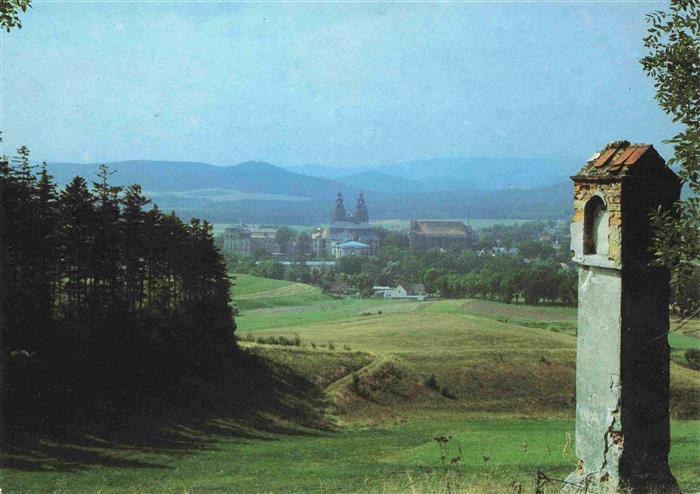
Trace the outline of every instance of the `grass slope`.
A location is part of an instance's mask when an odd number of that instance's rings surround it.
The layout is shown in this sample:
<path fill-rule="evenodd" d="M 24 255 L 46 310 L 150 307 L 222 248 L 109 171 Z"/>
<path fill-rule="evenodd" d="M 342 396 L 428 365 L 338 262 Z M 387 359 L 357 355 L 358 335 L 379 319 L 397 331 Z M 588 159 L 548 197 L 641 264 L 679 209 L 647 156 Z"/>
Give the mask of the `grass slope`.
<path fill-rule="evenodd" d="M 562 478 L 575 468 L 576 460 L 572 450 L 574 421 L 560 419 L 520 420 L 507 417 L 482 417 L 443 413 L 370 428 L 350 428 L 334 433 L 288 434 L 265 438 L 239 438 L 216 434 L 198 434 L 197 438 L 205 446 L 187 454 L 165 453 L 157 449 L 137 446 L 119 450 L 107 444 L 94 445 L 92 451 L 113 458 L 115 464 L 76 469 L 70 472 L 49 469 L 39 472 L 13 470 L 4 472 L 1 482 L 9 493 L 86 493 L 105 494 L 138 493 L 189 494 L 234 492 L 239 493 L 405 493 L 481 492 L 496 493 L 512 492 L 513 482 L 521 484 L 526 492 L 531 492 L 535 470 L 540 468 L 553 478 Z M 700 440 L 700 422 L 672 423 L 672 449 L 670 459 L 675 475 L 686 493 L 700 489 L 700 476 L 697 471 L 697 445 Z M 439 449 L 433 437 L 451 436 L 448 459 L 457 456 L 457 445 L 462 449 L 463 459 L 453 468 L 442 466 Z M 547 488 L 549 494 L 559 493 L 560 484 Z M 444 485 L 451 480 L 454 487 L 448 491 Z"/>
<path fill-rule="evenodd" d="M 333 300 L 328 296 L 323 294 L 319 288 L 310 285 L 282 280 L 267 279 L 246 274 L 236 274 L 232 290 L 234 302 L 240 310 L 245 310 L 291 306 L 300 306 Z"/>
<path fill-rule="evenodd" d="M 400 391 L 372 375 L 364 376 L 376 388 L 386 387 L 382 396 L 367 400 L 348 389 L 342 398 L 336 393 L 340 413 L 364 420 L 375 421 L 399 409 L 459 409 L 465 411 L 490 411 L 529 414 L 571 413 L 575 402 L 575 337 L 562 328 L 570 327 L 574 313 L 571 309 L 546 308 L 539 314 L 539 308 L 474 301 L 455 300 L 399 303 L 367 300 L 350 302 L 330 311 L 329 320 L 318 322 L 317 318 L 324 313 L 316 307 L 299 308 L 297 312 L 289 312 L 268 327 L 249 328 L 256 336 L 298 335 L 306 345 L 326 346 L 329 342 L 340 348 L 346 347 L 381 357 L 390 357 L 396 361 L 394 367 L 380 372 L 390 383 L 393 378 L 389 374 L 399 372 L 401 386 L 412 379 L 414 392 L 388 410 L 372 408 L 371 401 L 385 404 L 387 397 Z M 692 417 L 697 413 L 699 380 L 696 372 L 672 362 L 673 412 L 676 417 Z M 441 392 L 444 387 L 454 399 L 447 399 L 440 393 L 425 394 L 420 383 L 434 374 Z"/>
<path fill-rule="evenodd" d="M 241 276 L 237 287 L 240 301 L 253 301 L 237 320 L 241 336 L 301 336 L 300 348 L 243 342 L 242 346 L 252 362 L 270 367 L 264 379 L 251 368 L 244 378 L 249 388 L 235 414 L 220 412 L 198 421 L 168 423 L 168 441 L 147 441 L 142 433 L 127 432 L 114 437 L 57 443 L 55 439 L 11 453 L 0 484 L 9 492 L 190 493 L 229 492 L 251 493 L 352 492 L 362 493 L 427 492 L 513 492 L 520 484 L 529 493 L 538 467 L 554 478 L 563 478 L 577 464 L 573 449 L 574 424 L 575 338 L 568 330 L 576 325 L 574 309 L 515 306 L 470 300 L 428 301 L 334 300 L 294 283 Z M 697 417 L 700 373 L 672 364 L 673 409 L 671 466 L 685 493 L 700 490 L 699 458 L 700 420 L 678 420 Z M 435 437 L 449 437 L 444 466 Z M 304 300 L 298 307 L 285 305 L 289 297 Z M 424 381 L 434 374 L 437 385 L 429 388 Z M 560 485 L 551 485 L 546 492 L 559 492 Z"/>

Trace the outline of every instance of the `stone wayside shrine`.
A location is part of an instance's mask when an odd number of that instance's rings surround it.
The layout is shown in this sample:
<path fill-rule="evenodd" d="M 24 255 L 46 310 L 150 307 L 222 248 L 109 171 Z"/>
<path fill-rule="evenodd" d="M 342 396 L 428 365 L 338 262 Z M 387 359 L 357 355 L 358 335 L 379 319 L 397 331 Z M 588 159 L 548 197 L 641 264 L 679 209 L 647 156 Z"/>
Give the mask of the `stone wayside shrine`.
<path fill-rule="evenodd" d="M 652 234 L 648 213 L 660 206 L 667 207 L 679 199 L 681 183 L 679 179 L 652 146 L 616 141 L 591 158 L 574 179 L 574 216 L 571 228 L 572 255 L 579 272 L 578 297 L 576 451 L 579 461 L 578 468 L 569 476 L 562 492 L 639 493 L 680 492 L 667 464 L 670 445 L 669 410 L 669 275 L 665 268 L 649 266 L 652 256 L 649 250 Z"/>

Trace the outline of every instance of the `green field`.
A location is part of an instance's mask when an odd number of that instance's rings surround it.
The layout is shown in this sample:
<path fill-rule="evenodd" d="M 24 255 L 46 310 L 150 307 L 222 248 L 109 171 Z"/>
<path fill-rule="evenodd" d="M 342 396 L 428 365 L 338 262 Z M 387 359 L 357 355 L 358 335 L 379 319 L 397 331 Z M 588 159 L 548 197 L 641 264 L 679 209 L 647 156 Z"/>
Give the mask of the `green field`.
<path fill-rule="evenodd" d="M 303 306 L 331 301 L 332 297 L 322 294 L 319 288 L 308 285 L 281 280 L 267 279 L 245 274 L 236 274 L 232 290 L 234 301 L 240 310 L 245 310 L 265 308 L 275 308 L 289 306 Z"/>
<path fill-rule="evenodd" d="M 515 492 L 509 488 L 514 482 L 520 483 L 526 492 L 533 492 L 534 473 L 538 467 L 554 478 L 561 478 L 572 470 L 576 461 L 572 451 L 573 421 L 559 419 L 517 420 L 499 417 L 490 418 L 442 414 L 417 418 L 368 428 L 348 428 L 340 432 L 279 435 L 272 438 L 227 438 L 222 435 L 199 436 L 206 446 L 186 454 L 165 454 L 135 448 L 122 452 L 106 446 L 94 447 L 99 452 L 139 466 L 94 466 L 69 472 L 53 471 L 34 473 L 11 471 L 2 479 L 7 492 L 114 493 L 248 493 L 365 492 L 369 493 L 416 492 L 446 492 L 445 483 L 450 482 L 458 487 L 450 492 Z M 672 431 L 674 446 L 671 456 L 674 473 L 688 492 L 699 485 L 696 469 L 700 422 L 673 423 Z M 457 454 L 456 445 L 462 449 L 463 458 L 458 467 L 450 468 L 441 466 L 439 447 L 433 438 L 440 435 L 451 436 L 449 454 Z M 546 492 L 557 493 L 559 486 L 553 485 Z"/>
<path fill-rule="evenodd" d="M 577 465 L 574 451 L 575 309 L 501 304 L 479 300 L 389 301 L 370 299 L 333 299 L 306 285 L 239 275 L 233 293 L 242 313 L 237 322 L 242 347 L 248 356 L 268 365 L 275 380 L 257 381 L 251 373 L 252 390 L 236 416 L 219 415 L 196 421 L 175 421 L 155 426 L 159 440 L 148 441 L 135 432 L 124 431 L 107 440 L 87 437 L 79 441 L 24 449 L 11 455 L 0 483 L 5 492 L 168 493 L 289 493 L 314 492 L 401 493 L 492 492 L 533 492 L 534 472 L 539 468 L 553 478 L 562 478 Z M 682 365 L 682 351 L 698 344 L 694 336 L 679 334 L 670 337 L 675 357 L 672 366 L 672 469 L 685 492 L 700 491 L 700 417 L 698 413 L 700 374 Z M 250 340 L 280 335 L 301 337 L 301 346 L 262 345 Z M 444 466 L 436 437 L 449 437 Z M 551 484 L 545 492 L 559 492 L 560 484 Z"/>

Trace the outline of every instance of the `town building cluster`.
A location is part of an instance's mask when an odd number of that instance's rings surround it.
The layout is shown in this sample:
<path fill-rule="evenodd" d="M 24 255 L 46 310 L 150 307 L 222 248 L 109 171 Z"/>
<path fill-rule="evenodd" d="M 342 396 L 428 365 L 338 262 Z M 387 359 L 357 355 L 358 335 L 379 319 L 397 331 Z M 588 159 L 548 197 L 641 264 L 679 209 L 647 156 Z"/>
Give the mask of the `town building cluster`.
<path fill-rule="evenodd" d="M 258 252 L 262 252 L 266 254 L 274 254 L 278 249 L 276 236 L 277 232 L 277 228 L 258 228 L 241 225 L 234 227 L 226 228 L 223 237 L 223 246 L 224 250 L 233 252 L 242 257 L 248 257 Z"/>
<path fill-rule="evenodd" d="M 244 257 L 265 254 L 281 260 L 301 255 L 309 259 L 329 261 L 349 256 L 366 257 L 375 255 L 379 248 L 380 238 L 376 229 L 370 222 L 369 210 L 363 193 L 359 194 L 353 210 L 347 211 L 343 196 L 339 191 L 330 214 L 329 223 L 316 229 L 310 236 L 306 235 L 306 243 L 302 245 L 286 242 L 281 245 L 277 236 L 278 228 L 248 226 L 242 225 L 226 228 L 223 237 L 223 249 Z M 474 234 L 462 221 L 446 220 L 411 220 L 409 227 L 408 237 L 410 250 L 420 252 L 434 249 L 455 250 L 473 249 L 476 238 Z M 476 253 L 481 256 L 514 256 L 522 254 L 517 247 L 500 245 L 500 239 L 495 239 L 493 246 L 477 248 Z M 534 240 L 557 246 L 561 243 L 568 243 L 568 236 L 563 236 L 557 228 L 542 230 Z"/>
<path fill-rule="evenodd" d="M 342 194 L 338 192 L 336 199 L 336 203 L 331 213 L 330 222 L 326 227 L 320 228 L 312 235 L 312 251 L 314 256 L 318 258 L 338 258 L 350 256 L 370 256 L 377 252 L 379 238 L 376 232 L 369 222 L 369 214 L 363 194 L 360 193 L 355 207 L 354 214 L 349 214 L 346 210 Z"/>
<path fill-rule="evenodd" d="M 410 230 L 409 235 L 410 249 L 418 251 L 426 251 L 434 248 L 449 249 L 453 248 L 462 249 L 468 248 L 470 239 L 469 231 L 462 221 L 426 221 L 420 220 L 410 222 Z"/>

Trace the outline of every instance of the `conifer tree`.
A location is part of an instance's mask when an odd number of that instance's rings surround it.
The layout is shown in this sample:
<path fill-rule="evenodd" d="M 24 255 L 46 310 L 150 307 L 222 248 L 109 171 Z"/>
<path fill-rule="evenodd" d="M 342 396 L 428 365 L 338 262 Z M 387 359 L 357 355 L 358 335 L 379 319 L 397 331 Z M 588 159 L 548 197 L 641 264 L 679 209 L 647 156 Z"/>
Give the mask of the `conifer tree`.
<path fill-rule="evenodd" d="M 120 239 L 122 232 L 120 217 L 120 202 L 119 195 L 121 188 L 109 184 L 108 179 L 111 174 L 107 166 L 101 165 L 98 172 L 98 180 L 93 183 L 93 193 L 95 197 L 95 234 L 92 260 L 94 275 L 93 296 L 97 305 L 104 308 L 121 306 L 121 294 L 122 259 L 120 257 Z"/>
<path fill-rule="evenodd" d="M 152 236 L 148 232 L 154 229 L 159 220 L 158 215 L 148 215 L 143 209 L 150 201 L 143 196 L 140 185 L 132 185 L 127 187 L 121 200 L 123 226 L 122 230 L 121 249 L 124 266 L 125 283 L 124 287 L 126 307 L 130 310 L 141 310 L 144 298 L 146 264 L 152 259 L 149 255 Z"/>
<path fill-rule="evenodd" d="M 60 195 L 61 230 L 60 228 L 62 254 L 62 267 L 60 275 L 64 282 L 65 299 L 62 304 L 67 314 L 75 314 L 83 311 L 83 304 L 86 300 L 90 288 L 94 279 L 89 269 L 90 264 L 93 259 L 93 251 L 96 221 L 94 198 L 88 188 L 86 181 L 81 177 L 75 177 Z"/>

